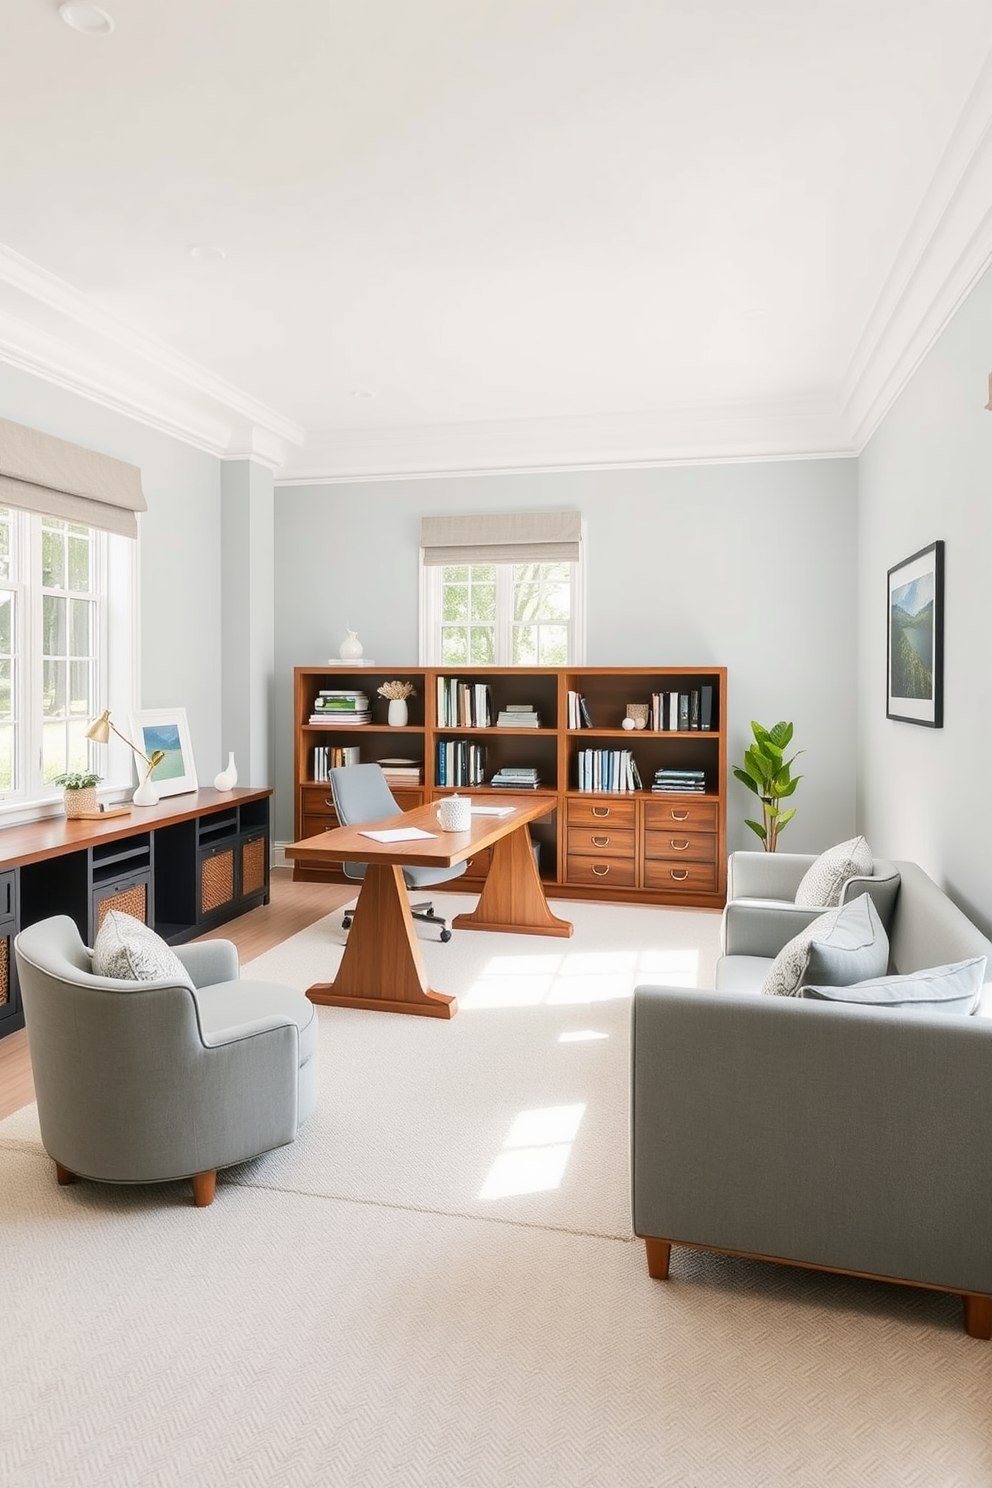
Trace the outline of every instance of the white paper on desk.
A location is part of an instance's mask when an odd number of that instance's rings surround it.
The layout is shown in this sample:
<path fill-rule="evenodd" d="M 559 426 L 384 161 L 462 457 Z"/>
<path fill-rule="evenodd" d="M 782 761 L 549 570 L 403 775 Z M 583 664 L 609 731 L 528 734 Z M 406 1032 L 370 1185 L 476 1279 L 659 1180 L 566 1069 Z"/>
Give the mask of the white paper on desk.
<path fill-rule="evenodd" d="M 473 805 L 471 808 L 471 815 L 481 814 L 497 816 L 501 817 L 513 813 L 517 808 L 510 806 L 482 806 Z"/>
<path fill-rule="evenodd" d="M 437 835 L 414 827 L 393 829 L 364 831 L 360 834 L 380 842 L 393 842 L 417 839 L 433 838 Z"/>

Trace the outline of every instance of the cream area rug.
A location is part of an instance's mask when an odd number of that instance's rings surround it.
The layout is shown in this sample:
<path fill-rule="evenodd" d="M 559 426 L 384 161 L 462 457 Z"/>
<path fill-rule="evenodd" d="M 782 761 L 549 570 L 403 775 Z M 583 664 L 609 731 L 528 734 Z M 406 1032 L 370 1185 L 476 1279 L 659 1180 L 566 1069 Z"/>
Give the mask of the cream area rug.
<path fill-rule="evenodd" d="M 131 1189 L 82 1183 L 58 1190 L 31 1107 L 0 1124 L 0 1236 L 5 1274 L 0 1320 L 0 1482 L 4 1488 L 393 1488 L 862 1488 L 986 1488 L 992 1481 L 992 1348 L 963 1334 L 959 1303 L 936 1294 L 675 1250 L 670 1283 L 649 1280 L 640 1243 L 631 1238 L 627 1200 L 627 1056 L 630 989 L 641 980 L 710 985 L 720 923 L 716 914 L 555 903 L 577 928 L 570 942 L 462 932 L 444 947 L 421 929 L 431 983 L 460 999 L 452 1022 L 321 1007 L 320 1109 L 294 1145 L 225 1174 L 213 1207 L 195 1210 L 186 1184 Z M 338 912 L 244 968 L 300 986 L 331 977 L 343 943 Z M 446 895 L 438 907 L 462 909 L 465 899 Z"/>

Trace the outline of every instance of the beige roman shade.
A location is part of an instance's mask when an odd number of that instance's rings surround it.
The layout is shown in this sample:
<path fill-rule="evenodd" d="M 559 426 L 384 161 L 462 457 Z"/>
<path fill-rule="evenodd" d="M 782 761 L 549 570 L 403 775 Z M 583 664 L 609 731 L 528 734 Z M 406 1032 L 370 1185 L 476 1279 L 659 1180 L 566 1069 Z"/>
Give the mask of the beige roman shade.
<path fill-rule="evenodd" d="M 581 514 L 573 511 L 543 511 L 537 512 L 428 516 L 421 520 L 421 542 L 424 564 L 430 566 L 472 563 L 509 563 L 579 561 L 581 539 Z"/>
<path fill-rule="evenodd" d="M 0 503 L 131 537 L 137 537 L 136 512 L 148 510 L 141 486 L 139 467 L 4 419 L 0 419 Z"/>

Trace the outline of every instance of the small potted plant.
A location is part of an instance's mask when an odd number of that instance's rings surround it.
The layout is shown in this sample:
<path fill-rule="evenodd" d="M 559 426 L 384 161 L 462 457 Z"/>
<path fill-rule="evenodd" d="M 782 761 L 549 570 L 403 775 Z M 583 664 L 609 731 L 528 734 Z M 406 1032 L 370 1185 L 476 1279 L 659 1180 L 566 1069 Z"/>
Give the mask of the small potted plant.
<path fill-rule="evenodd" d="M 95 787 L 103 777 L 91 772 L 70 771 L 55 777 L 53 784 L 63 787 L 65 814 L 67 818 L 76 818 L 97 811 L 97 793 Z"/>

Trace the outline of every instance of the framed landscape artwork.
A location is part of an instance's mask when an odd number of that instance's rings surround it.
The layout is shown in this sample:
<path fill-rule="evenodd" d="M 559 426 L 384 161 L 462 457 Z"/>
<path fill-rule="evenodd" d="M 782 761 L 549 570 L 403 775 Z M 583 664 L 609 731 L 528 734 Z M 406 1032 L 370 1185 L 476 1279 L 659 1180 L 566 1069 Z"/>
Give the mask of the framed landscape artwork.
<path fill-rule="evenodd" d="M 132 735 L 137 746 L 148 758 L 157 750 L 162 750 L 165 757 L 153 770 L 151 778 L 161 797 L 197 791 L 197 782 L 186 711 L 182 708 L 165 709 L 137 711 L 131 714 Z"/>
<path fill-rule="evenodd" d="M 943 727 L 943 622 L 944 542 L 936 541 L 888 570 L 887 624 L 888 628 L 887 717 L 934 728 Z"/>

